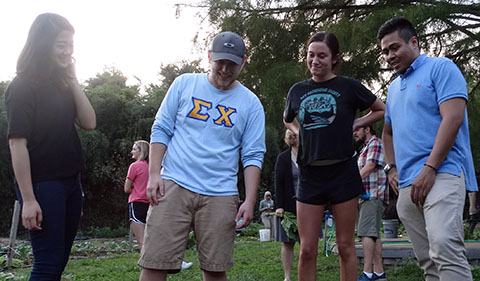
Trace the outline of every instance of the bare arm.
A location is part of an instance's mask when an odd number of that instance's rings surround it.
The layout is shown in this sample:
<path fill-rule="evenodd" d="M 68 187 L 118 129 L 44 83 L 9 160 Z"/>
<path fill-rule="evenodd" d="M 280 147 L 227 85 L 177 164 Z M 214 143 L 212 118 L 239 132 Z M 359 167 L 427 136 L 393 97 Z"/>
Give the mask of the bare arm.
<path fill-rule="evenodd" d="M 163 181 L 160 173 L 161 171 L 163 159 L 167 149 L 166 145 L 162 143 L 154 143 L 150 145 L 149 158 L 149 178 L 147 186 L 147 197 L 151 204 L 158 205 L 158 196 L 164 196 L 165 192 Z"/>
<path fill-rule="evenodd" d="M 95 129 L 96 125 L 96 116 L 94 110 L 79 83 L 76 76 L 75 65 L 72 63 L 70 66 L 68 80 L 67 82 L 71 90 L 72 90 L 77 114 L 76 118 L 76 122 L 78 126 L 85 130 L 91 130 Z"/>
<path fill-rule="evenodd" d="M 385 111 L 385 105 L 382 101 L 377 98 L 374 102 L 370 107 L 370 111 L 368 114 L 354 120 L 353 129 L 354 132 L 357 128 L 372 124 L 380 120 L 384 117 Z"/>
<path fill-rule="evenodd" d="M 385 123 L 382 134 L 382 140 L 386 164 L 395 164 L 395 158 L 393 140 L 393 131 L 391 126 Z M 398 173 L 396 168 L 392 168 L 389 172 L 387 176 L 388 177 L 388 181 L 394 192 L 398 195 Z"/>
<path fill-rule="evenodd" d="M 130 193 L 131 193 L 133 188 L 133 184 L 132 180 L 131 180 L 128 178 L 126 178 L 124 186 L 124 192 L 129 194 Z"/>
<path fill-rule="evenodd" d="M 435 140 L 432 150 L 426 162 L 431 167 L 425 166 L 412 184 L 412 189 L 411 194 L 412 202 L 421 207 L 424 203 L 425 199 L 433 185 L 435 181 L 436 170 L 445 159 L 448 153 L 451 149 L 455 141 L 459 129 L 463 122 L 466 102 L 463 98 L 452 98 L 440 104 L 439 108 L 442 119 Z"/>
<path fill-rule="evenodd" d="M 32 185 L 29 154 L 27 147 L 27 138 L 9 138 L 9 144 L 13 168 L 16 179 L 19 187 L 23 202 L 22 211 L 22 222 L 25 228 L 32 230 L 41 230 L 42 215 L 42 211 L 35 197 Z"/>
<path fill-rule="evenodd" d="M 241 224 L 236 226 L 236 228 L 242 228 L 248 226 L 253 218 L 253 215 L 260 177 L 260 168 L 256 166 L 251 165 L 244 168 L 245 192 L 245 201 L 241 205 L 234 220 L 238 222 L 242 217 L 243 219 Z"/>
<path fill-rule="evenodd" d="M 360 175 L 362 179 L 364 179 L 370 175 L 375 169 L 376 168 L 376 164 L 372 162 L 367 162 L 364 167 L 360 170 Z"/>

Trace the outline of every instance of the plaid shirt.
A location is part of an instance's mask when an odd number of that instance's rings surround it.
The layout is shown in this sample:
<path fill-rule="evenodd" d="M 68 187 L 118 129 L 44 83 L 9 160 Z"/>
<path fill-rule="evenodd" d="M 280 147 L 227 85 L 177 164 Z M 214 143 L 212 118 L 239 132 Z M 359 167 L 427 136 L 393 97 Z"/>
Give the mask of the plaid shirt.
<path fill-rule="evenodd" d="M 366 143 L 362 149 L 358 158 L 358 165 L 360 170 L 367 164 L 365 163 L 371 162 L 376 165 L 376 169 L 367 176 L 363 181 L 364 186 L 365 190 L 370 193 L 370 198 L 373 199 L 377 198 L 382 200 L 387 204 L 389 196 L 387 185 L 387 178 L 383 168 L 386 163 L 384 158 L 383 147 L 380 139 L 373 135 Z"/>

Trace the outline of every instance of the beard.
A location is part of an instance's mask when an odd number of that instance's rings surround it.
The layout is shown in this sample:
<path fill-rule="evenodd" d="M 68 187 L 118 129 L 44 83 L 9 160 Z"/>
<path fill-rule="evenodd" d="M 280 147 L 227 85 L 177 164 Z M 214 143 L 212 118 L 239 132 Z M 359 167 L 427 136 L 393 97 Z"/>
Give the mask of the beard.
<path fill-rule="evenodd" d="M 356 151 L 359 152 L 360 152 L 360 151 L 364 145 L 365 143 L 366 137 L 365 134 L 362 138 L 358 138 L 360 139 L 354 141 L 354 146 Z"/>

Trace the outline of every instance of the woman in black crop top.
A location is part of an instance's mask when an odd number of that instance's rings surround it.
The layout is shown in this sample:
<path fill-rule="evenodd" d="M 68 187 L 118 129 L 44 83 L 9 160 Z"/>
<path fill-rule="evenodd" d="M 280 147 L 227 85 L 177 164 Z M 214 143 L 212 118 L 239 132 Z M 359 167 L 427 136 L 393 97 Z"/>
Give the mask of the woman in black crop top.
<path fill-rule="evenodd" d="M 337 76 L 336 72 L 339 62 L 339 45 L 334 33 L 320 32 L 308 39 L 307 65 L 313 78 L 294 84 L 288 94 L 284 117 L 285 126 L 300 136 L 300 144 L 297 159 L 300 171 L 300 183 L 297 196 L 297 216 L 300 241 L 300 247 L 298 271 L 299 280 L 316 280 L 316 260 L 319 234 L 322 224 L 323 213 L 327 204 L 331 204 L 336 227 L 336 240 L 340 257 L 340 281 L 356 280 L 357 268 L 357 261 L 354 244 L 354 231 L 358 197 L 364 191 L 355 158 L 352 135 L 354 128 L 375 122 L 382 118 L 386 106 L 358 81 L 344 76 Z M 370 113 L 355 120 L 356 111 L 370 108 Z"/>

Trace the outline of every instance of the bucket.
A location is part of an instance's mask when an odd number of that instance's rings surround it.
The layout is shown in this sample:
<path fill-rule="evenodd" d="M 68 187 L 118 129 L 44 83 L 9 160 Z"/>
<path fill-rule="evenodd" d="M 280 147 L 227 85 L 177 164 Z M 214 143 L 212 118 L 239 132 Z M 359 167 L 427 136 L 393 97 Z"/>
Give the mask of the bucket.
<path fill-rule="evenodd" d="M 396 219 L 393 219 L 389 220 L 385 220 L 383 221 L 384 231 L 384 237 L 387 238 L 397 238 L 398 232 L 397 233 L 398 227 L 398 220 Z"/>
<path fill-rule="evenodd" d="M 261 229 L 259 230 L 260 240 L 262 242 L 266 242 L 270 241 L 270 229 Z"/>

